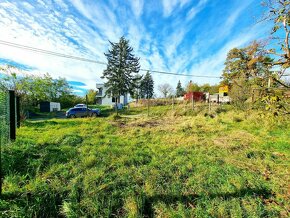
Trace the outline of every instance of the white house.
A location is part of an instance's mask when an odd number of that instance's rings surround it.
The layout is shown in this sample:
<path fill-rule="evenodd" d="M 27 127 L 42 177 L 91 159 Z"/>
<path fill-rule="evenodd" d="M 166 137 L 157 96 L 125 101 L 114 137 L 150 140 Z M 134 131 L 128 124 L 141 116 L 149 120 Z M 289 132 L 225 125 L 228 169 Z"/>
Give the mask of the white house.
<path fill-rule="evenodd" d="M 206 93 L 206 101 L 208 101 L 214 103 L 230 103 L 231 101 L 230 97 L 226 95 L 223 93 L 218 93 L 210 95 L 209 93 Z"/>
<path fill-rule="evenodd" d="M 98 92 L 96 96 L 96 103 L 102 105 L 108 105 L 112 106 L 115 105 L 116 101 L 117 100 L 113 97 L 106 96 L 106 90 L 107 90 L 104 84 L 98 84 L 97 82 L 96 87 L 98 91 Z M 128 96 L 127 94 L 123 96 L 120 96 L 120 103 L 124 105 L 126 105 L 128 102 Z"/>

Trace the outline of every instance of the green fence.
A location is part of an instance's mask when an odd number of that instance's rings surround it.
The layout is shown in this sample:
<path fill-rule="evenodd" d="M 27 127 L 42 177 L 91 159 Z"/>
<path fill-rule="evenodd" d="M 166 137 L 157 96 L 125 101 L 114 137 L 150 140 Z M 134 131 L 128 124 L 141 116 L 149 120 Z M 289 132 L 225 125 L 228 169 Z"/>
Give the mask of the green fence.
<path fill-rule="evenodd" d="M 2 172 L 2 147 L 5 146 L 6 146 L 10 139 L 10 96 L 9 91 L 0 87 L 0 196 L 2 193 L 2 181 L 3 177 Z"/>
<path fill-rule="evenodd" d="M 4 89 L 0 87 L 0 147 L 1 147 L 7 144 L 9 140 L 10 136 L 9 134 L 10 126 L 10 122 L 9 103 L 9 91 Z"/>

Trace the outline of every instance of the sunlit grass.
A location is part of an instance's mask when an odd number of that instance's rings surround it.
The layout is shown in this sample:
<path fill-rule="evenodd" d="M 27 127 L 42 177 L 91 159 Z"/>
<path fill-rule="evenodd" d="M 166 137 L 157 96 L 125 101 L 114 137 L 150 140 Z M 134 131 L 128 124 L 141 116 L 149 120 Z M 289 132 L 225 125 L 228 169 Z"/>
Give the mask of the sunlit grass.
<path fill-rule="evenodd" d="M 214 107 L 211 112 L 205 107 L 194 111 L 187 105 L 175 105 L 173 111 L 171 106 L 152 107 L 148 118 L 146 108 L 132 108 L 117 118 L 113 115 L 106 117 L 28 122 L 19 130 L 16 142 L 3 148 L 3 168 L 5 175 L 2 198 L 0 202 L 1 216 L 6 217 L 55 217 L 59 216 L 74 217 L 92 216 L 99 217 L 270 217 L 287 217 L 289 209 L 289 176 L 290 136 L 289 117 L 273 117 L 258 111 L 242 112 L 226 108 L 218 112 Z M 210 112 L 215 116 L 207 116 Z"/>

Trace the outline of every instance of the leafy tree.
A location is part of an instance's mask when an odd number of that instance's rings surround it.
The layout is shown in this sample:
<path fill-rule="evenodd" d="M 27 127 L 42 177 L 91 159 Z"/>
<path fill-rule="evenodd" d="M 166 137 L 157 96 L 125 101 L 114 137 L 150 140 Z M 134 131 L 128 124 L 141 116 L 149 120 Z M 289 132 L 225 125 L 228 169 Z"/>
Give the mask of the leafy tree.
<path fill-rule="evenodd" d="M 209 92 L 211 88 L 211 85 L 208 83 L 204 84 L 200 86 L 200 91 L 205 92 Z"/>
<path fill-rule="evenodd" d="M 148 70 L 148 72 L 145 75 L 143 79 L 141 80 L 140 87 L 140 96 L 141 98 L 145 98 L 148 99 L 153 97 L 154 93 L 154 83 L 153 79 L 151 75 Z"/>
<path fill-rule="evenodd" d="M 220 85 L 213 85 L 211 86 L 210 87 L 210 88 L 208 92 L 211 94 L 218 93 L 219 91 L 219 89 Z"/>
<path fill-rule="evenodd" d="M 289 43 L 290 27 L 290 0 L 268 0 L 263 2 L 263 4 L 267 10 L 263 19 L 264 20 L 272 22 L 273 26 L 272 29 L 271 36 L 273 47 L 269 49 L 265 48 L 266 53 L 276 56 L 275 60 L 270 64 L 281 66 L 282 70 L 281 71 L 280 76 L 284 73 L 286 69 L 290 67 L 290 47 Z"/>
<path fill-rule="evenodd" d="M 167 98 L 168 96 L 173 94 L 173 90 L 172 86 L 167 83 L 163 84 L 162 84 L 158 86 L 158 90 L 162 93 L 164 98 Z"/>
<path fill-rule="evenodd" d="M 206 83 L 202 85 L 197 87 L 197 85 L 195 84 L 192 89 L 195 91 L 197 90 L 203 92 L 209 92 L 211 94 L 218 93 L 220 85 L 211 85 L 208 83 Z"/>
<path fill-rule="evenodd" d="M 48 74 L 40 75 L 37 76 L 29 74 L 26 74 L 20 70 L 15 67 L 11 66 L 5 66 L 0 69 L 2 73 L 4 73 L 3 77 L 0 81 L 1 86 L 5 87 L 7 89 L 15 90 L 16 95 L 20 97 L 22 106 L 25 107 L 35 106 L 42 101 L 57 101 L 61 103 L 63 99 L 64 99 L 71 95 L 72 90 L 68 83 L 64 78 L 54 79 Z"/>
<path fill-rule="evenodd" d="M 139 69 L 140 71 L 139 59 L 133 55 L 133 48 L 129 46 L 129 40 L 127 40 L 123 37 L 121 37 L 118 43 L 110 42 L 111 47 L 105 55 L 108 61 L 106 70 L 105 68 L 102 78 L 108 79 L 104 86 L 107 86 L 106 95 L 111 96 L 117 98 L 118 104 L 120 101 L 120 96 L 128 93 L 132 94 L 136 86 L 137 81 L 141 79 L 138 75 Z"/>
<path fill-rule="evenodd" d="M 181 84 L 181 83 L 179 79 L 176 89 L 176 96 L 179 97 L 184 95 L 185 93 L 185 92 Z"/>
<path fill-rule="evenodd" d="M 72 94 L 66 94 L 68 95 L 63 95 L 59 98 L 58 102 L 62 103 L 61 104 L 61 107 L 64 108 L 68 108 L 73 106 L 77 104 L 85 102 L 85 100 L 83 96 L 80 96 Z"/>
<path fill-rule="evenodd" d="M 225 64 L 225 67 L 223 73 L 223 79 L 222 84 L 229 85 L 230 89 L 229 93 L 233 101 L 241 103 L 245 102 L 250 96 L 252 88 L 259 87 L 265 87 L 267 82 L 267 78 L 271 75 L 269 68 L 271 65 L 272 59 L 265 55 L 262 48 L 259 43 L 254 42 L 247 47 L 243 48 L 235 48 L 229 51 Z"/>
<path fill-rule="evenodd" d="M 88 104 L 94 104 L 96 99 L 96 96 L 97 92 L 95 90 L 91 89 L 89 89 L 86 94 L 88 99 Z"/>
<path fill-rule="evenodd" d="M 191 92 L 200 91 L 200 88 L 197 83 L 192 83 L 194 82 L 190 81 L 187 86 L 186 88 L 186 92 Z"/>

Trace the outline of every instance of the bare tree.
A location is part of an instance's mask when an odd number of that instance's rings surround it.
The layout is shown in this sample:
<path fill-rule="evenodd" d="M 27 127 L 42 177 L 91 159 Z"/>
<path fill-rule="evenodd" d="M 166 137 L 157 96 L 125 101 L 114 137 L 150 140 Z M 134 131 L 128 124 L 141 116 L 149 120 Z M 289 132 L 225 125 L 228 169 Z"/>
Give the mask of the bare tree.
<path fill-rule="evenodd" d="M 168 96 L 173 94 L 173 89 L 171 85 L 167 83 L 163 83 L 165 84 L 162 84 L 158 86 L 158 90 L 162 93 L 164 98 L 168 97 Z"/>

